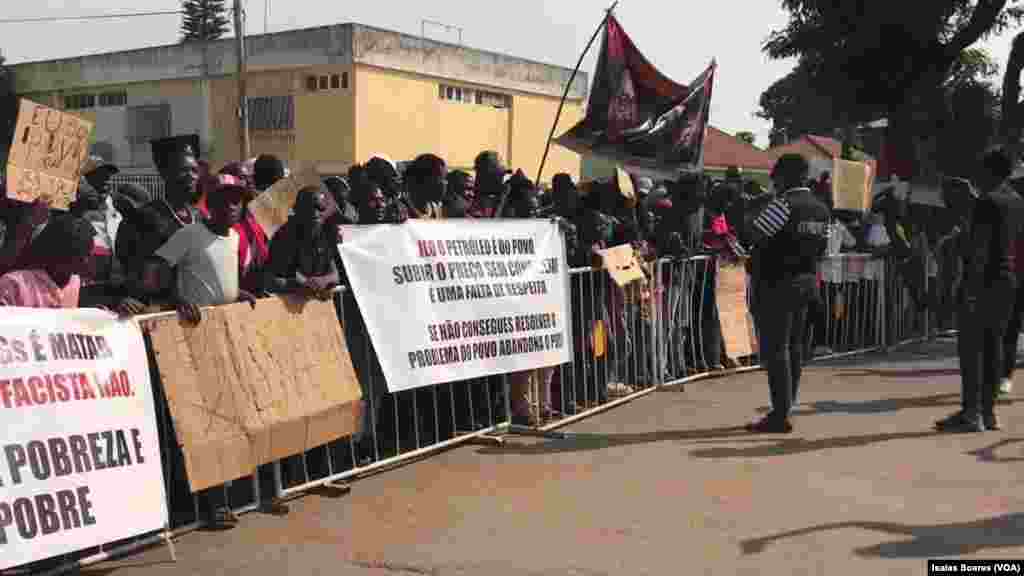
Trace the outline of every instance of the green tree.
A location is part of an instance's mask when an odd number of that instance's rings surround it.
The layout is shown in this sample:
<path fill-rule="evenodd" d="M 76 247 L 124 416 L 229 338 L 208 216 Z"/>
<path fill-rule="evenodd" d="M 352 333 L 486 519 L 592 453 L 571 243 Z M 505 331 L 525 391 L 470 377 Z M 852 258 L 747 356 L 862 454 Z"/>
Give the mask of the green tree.
<path fill-rule="evenodd" d="M 1000 137 L 1014 155 L 1018 157 L 1022 147 L 1021 141 L 1024 130 L 1024 102 L 1021 98 L 1021 75 L 1024 70 L 1024 32 L 1020 32 L 1014 39 L 1004 75 L 1001 99 Z"/>
<path fill-rule="evenodd" d="M 802 60 L 791 72 L 774 83 L 762 93 L 759 100 L 760 108 L 754 115 L 771 122 L 770 146 L 782 145 L 787 139 L 793 139 L 807 134 L 824 135 L 833 135 L 839 126 L 833 107 L 831 98 L 820 93 L 812 87 L 814 83 L 810 67 Z"/>
<path fill-rule="evenodd" d="M 229 31 L 229 21 L 226 0 L 183 0 L 182 4 L 183 10 L 183 22 L 181 28 L 182 42 L 195 41 L 209 41 L 221 38 Z"/>
<path fill-rule="evenodd" d="M 740 131 L 734 135 L 737 139 L 753 147 L 756 141 L 756 136 L 753 132 L 747 131 Z"/>
<path fill-rule="evenodd" d="M 939 126 L 943 125 L 948 91 L 944 90 L 962 69 L 957 66 L 965 60 L 963 53 L 976 42 L 1020 22 L 1024 14 L 1020 0 L 930 0 L 926 2 L 896 2 L 877 0 L 861 0 L 857 2 L 823 2 L 819 0 L 783 0 L 782 5 L 791 14 L 787 26 L 772 33 L 764 45 L 765 52 L 772 58 L 799 58 L 814 91 L 829 98 L 838 124 L 844 126 L 875 119 L 883 115 L 889 119 L 889 135 L 897 146 L 913 151 L 919 167 L 918 179 L 933 182 L 938 172 Z"/>

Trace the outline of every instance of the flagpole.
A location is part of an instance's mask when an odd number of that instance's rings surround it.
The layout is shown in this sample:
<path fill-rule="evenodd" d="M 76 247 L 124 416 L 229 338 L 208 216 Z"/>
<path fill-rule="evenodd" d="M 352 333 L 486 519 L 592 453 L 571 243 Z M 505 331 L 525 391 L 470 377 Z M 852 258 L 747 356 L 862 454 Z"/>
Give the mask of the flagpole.
<path fill-rule="evenodd" d="M 582 64 L 585 57 L 600 34 L 605 28 L 608 20 L 611 16 L 619 1 L 617 0 L 606 10 L 606 14 L 590 39 L 580 57 L 564 90 L 545 148 L 535 182 L 539 187 L 541 177 L 549 152 L 551 144 L 557 130 L 558 122 L 574 80 Z"/>

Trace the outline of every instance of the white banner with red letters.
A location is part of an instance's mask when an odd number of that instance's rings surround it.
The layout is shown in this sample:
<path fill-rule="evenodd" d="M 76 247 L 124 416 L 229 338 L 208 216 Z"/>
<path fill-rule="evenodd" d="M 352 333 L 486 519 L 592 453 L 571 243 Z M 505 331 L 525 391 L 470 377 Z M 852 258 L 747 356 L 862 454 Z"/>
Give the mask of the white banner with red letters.
<path fill-rule="evenodd" d="M 572 361 L 568 276 L 564 239 L 557 225 L 547 220 L 461 220 L 409 221 L 401 225 L 345 226 L 340 249 L 349 282 L 391 392 L 450 382 L 552 366 Z"/>
<path fill-rule="evenodd" d="M 99 310 L 52 310 L 4 308 L 0 322 L 0 570 L 163 529 L 168 517 L 153 395 L 142 334 L 137 324 Z"/>

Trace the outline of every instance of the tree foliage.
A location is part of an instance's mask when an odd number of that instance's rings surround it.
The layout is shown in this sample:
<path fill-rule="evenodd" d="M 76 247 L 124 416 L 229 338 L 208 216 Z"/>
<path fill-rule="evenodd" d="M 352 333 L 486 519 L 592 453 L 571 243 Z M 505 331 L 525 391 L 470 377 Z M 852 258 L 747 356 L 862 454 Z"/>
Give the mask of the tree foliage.
<path fill-rule="evenodd" d="M 904 103 L 908 92 L 941 86 L 957 72 L 972 73 L 977 69 L 954 70 L 954 64 L 970 63 L 961 54 L 977 41 L 1020 22 L 1024 12 L 1020 0 L 930 0 L 926 2 L 893 2 L 889 0 L 864 0 L 845 2 L 822 0 L 783 0 L 783 5 L 790 13 L 790 21 L 785 28 L 773 32 L 764 45 L 765 53 L 774 58 L 799 57 L 813 88 L 832 99 L 841 115 L 853 122 L 868 120 L 880 109 L 886 110 Z"/>
<path fill-rule="evenodd" d="M 831 135 L 840 127 L 831 98 L 818 92 L 813 86 L 814 80 L 808 67 L 802 60 L 791 72 L 773 84 L 760 95 L 760 108 L 755 115 L 771 122 L 770 146 L 778 145 L 784 142 L 787 138 L 792 139 L 806 134 Z"/>
<path fill-rule="evenodd" d="M 735 138 L 749 145 L 753 146 L 756 141 L 756 136 L 753 132 L 747 131 L 740 131 L 735 134 Z"/>
<path fill-rule="evenodd" d="M 207 41 L 219 39 L 229 32 L 229 21 L 226 0 L 183 0 L 183 19 L 181 30 L 183 42 L 192 41 Z"/>
<path fill-rule="evenodd" d="M 1020 154 L 1022 134 L 1024 136 L 1024 102 L 1021 98 L 1021 75 L 1024 70 L 1024 32 L 1020 32 L 1014 39 L 1003 80 L 1001 108 L 1001 123 L 1000 136 L 1004 143 L 1010 148 L 1010 152 L 1016 156 Z"/>
<path fill-rule="evenodd" d="M 987 101 L 982 80 L 994 74 L 994 66 L 985 54 L 969 48 L 980 40 L 1020 23 L 1024 15 L 1024 0 L 930 0 L 926 2 L 898 2 L 875 0 L 836 2 L 825 0 L 783 0 L 782 5 L 791 13 L 787 27 L 773 32 L 764 44 L 764 51 L 773 58 L 798 57 L 800 77 L 809 91 L 828 101 L 834 121 L 843 126 L 888 117 L 892 141 L 900 148 L 913 149 L 921 175 L 929 179 L 935 176 L 943 133 L 958 116 L 950 110 L 954 101 Z M 771 110 L 762 104 L 763 112 Z"/>

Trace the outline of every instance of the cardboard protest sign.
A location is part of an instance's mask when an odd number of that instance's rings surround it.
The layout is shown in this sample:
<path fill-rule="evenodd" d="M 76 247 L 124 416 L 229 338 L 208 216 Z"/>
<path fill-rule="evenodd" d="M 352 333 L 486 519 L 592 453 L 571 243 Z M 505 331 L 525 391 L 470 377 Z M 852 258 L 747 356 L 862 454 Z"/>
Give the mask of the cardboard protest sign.
<path fill-rule="evenodd" d="M 315 167 L 311 166 L 298 167 L 290 176 L 279 181 L 259 195 L 248 204 L 248 208 L 269 238 L 286 222 L 300 190 L 308 186 L 319 186 L 321 182 Z"/>
<path fill-rule="evenodd" d="M 624 287 L 637 280 L 641 280 L 645 277 L 632 246 L 628 243 L 600 251 L 605 268 L 615 283 L 620 287 Z"/>
<path fill-rule="evenodd" d="M 564 238 L 555 224 L 544 220 L 411 220 L 401 225 L 343 226 L 343 240 L 339 247 L 352 289 L 380 363 L 389 391 L 394 392 L 437 384 L 555 366 L 572 360 L 572 333 L 568 267 L 564 259 Z"/>
<path fill-rule="evenodd" d="M 723 338 L 728 356 L 738 358 L 751 355 L 755 350 L 753 339 L 753 330 L 750 324 L 750 317 L 747 304 L 747 282 L 745 269 L 742 265 L 728 266 L 722 265 L 719 270 L 717 278 L 716 295 Z"/>
<path fill-rule="evenodd" d="M 0 570 L 111 543 L 165 528 L 168 514 L 156 413 L 142 333 L 135 322 L 119 320 L 114 314 L 89 309 L 57 310 L 6 308 L 0 330 L 4 360 L 0 369 L 0 465 Z"/>
<path fill-rule="evenodd" d="M 636 206 L 637 199 L 633 181 L 629 174 L 624 171 L 620 168 L 616 168 L 615 180 L 616 186 L 620 194 L 625 200 L 626 206 L 631 208 Z"/>
<path fill-rule="evenodd" d="M 832 176 L 832 189 L 834 209 L 866 212 L 871 209 L 872 201 L 873 176 L 871 166 L 866 163 L 835 159 Z"/>
<path fill-rule="evenodd" d="M 290 298 L 260 300 L 254 310 L 246 302 L 204 310 L 204 321 L 195 327 L 183 325 L 176 317 L 157 320 L 150 330 L 162 382 L 185 458 L 186 468 L 193 492 L 255 473 L 257 466 L 300 453 L 356 432 L 361 426 L 361 391 L 332 302 L 294 300 Z"/>
<path fill-rule="evenodd" d="M 27 202 L 43 199 L 53 208 L 67 208 L 76 197 L 82 166 L 87 161 L 93 123 L 72 114 L 49 108 L 21 98 L 14 136 L 11 146 L 6 169 L 8 197 Z"/>

